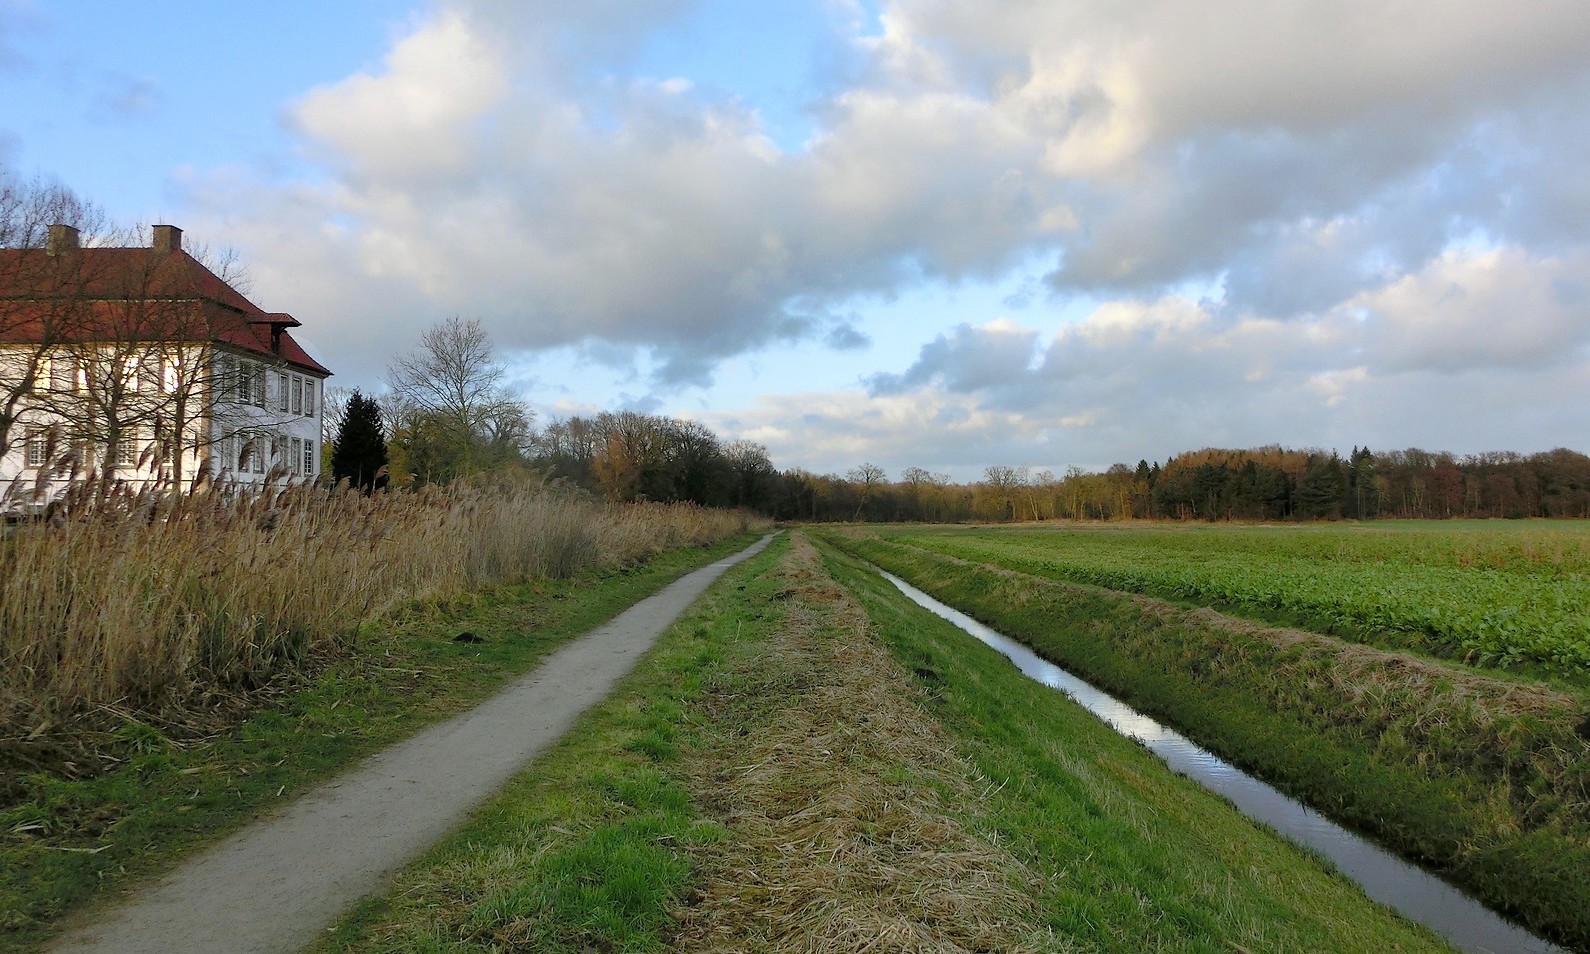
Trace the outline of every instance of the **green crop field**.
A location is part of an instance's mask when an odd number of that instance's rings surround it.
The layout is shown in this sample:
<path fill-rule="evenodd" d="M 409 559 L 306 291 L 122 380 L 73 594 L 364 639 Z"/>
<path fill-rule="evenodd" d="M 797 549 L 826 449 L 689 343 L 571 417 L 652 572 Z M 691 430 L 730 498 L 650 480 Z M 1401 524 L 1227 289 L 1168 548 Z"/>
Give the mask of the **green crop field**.
<path fill-rule="evenodd" d="M 950 555 L 1052 578 L 1206 604 L 1239 613 L 1296 624 L 1386 646 L 1403 647 L 1490 666 L 1536 665 L 1573 677 L 1590 675 L 1590 522 L 1474 521 L 1294 526 L 1127 526 L 885 530 L 883 536 Z"/>

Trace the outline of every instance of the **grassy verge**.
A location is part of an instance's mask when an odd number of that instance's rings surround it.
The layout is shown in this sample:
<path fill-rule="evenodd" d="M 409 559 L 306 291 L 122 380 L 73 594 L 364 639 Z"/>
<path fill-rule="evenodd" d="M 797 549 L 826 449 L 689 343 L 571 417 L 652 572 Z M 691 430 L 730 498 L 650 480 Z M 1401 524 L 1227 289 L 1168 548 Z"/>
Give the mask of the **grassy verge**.
<path fill-rule="evenodd" d="M 1255 826 L 1052 691 L 1025 680 L 998 655 L 915 607 L 844 557 L 819 558 L 797 537 L 730 571 L 609 698 L 461 830 L 401 875 L 390 894 L 366 902 L 313 949 L 322 952 L 769 950 L 1042 950 L 1046 951 L 1445 950 L 1429 935 L 1380 909 L 1302 852 Z"/>
<path fill-rule="evenodd" d="M 764 640 L 761 619 L 745 610 L 765 605 L 771 592 L 763 577 L 788 545 L 781 540 L 728 572 L 616 690 L 464 826 L 402 874 L 389 894 L 365 901 L 311 951 L 438 952 L 502 949 L 549 951 L 651 951 L 663 948 L 671 909 L 690 884 L 689 850 L 723 839 L 728 833 L 692 806 L 678 761 L 689 736 L 715 731 L 691 708 L 710 687 L 720 686 L 724 671 L 745 667 Z"/>
<path fill-rule="evenodd" d="M 689 547 L 663 553 L 638 566 L 487 590 L 449 600 L 413 604 L 388 623 L 366 626 L 358 653 L 327 661 L 281 686 L 274 702 L 237 725 L 207 737 L 177 739 L 147 722 L 127 721 L 104 744 L 119 767 L 95 778 L 72 779 L 42 772 L 8 780 L 8 798 L 0 810 L 0 952 L 33 949 L 62 914 L 135 878 L 170 867 L 179 856 L 336 772 L 348 763 L 476 703 L 560 645 L 699 566 L 745 546 L 753 537 L 746 535 L 705 548 Z"/>
<path fill-rule="evenodd" d="M 1581 736 L 1584 699 L 1449 665 L 1291 630 L 1279 630 L 1138 597 L 1005 571 L 874 539 L 845 539 L 842 545 L 997 628 L 1302 799 L 1447 874 L 1493 906 L 1516 914 L 1537 931 L 1580 948 L 1590 944 L 1590 744 Z"/>

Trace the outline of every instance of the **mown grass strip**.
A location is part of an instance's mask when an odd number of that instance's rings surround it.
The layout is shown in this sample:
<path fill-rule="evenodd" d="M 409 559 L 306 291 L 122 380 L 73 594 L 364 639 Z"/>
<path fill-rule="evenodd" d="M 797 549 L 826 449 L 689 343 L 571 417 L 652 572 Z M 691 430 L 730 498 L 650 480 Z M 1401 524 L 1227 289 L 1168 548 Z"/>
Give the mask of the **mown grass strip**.
<path fill-rule="evenodd" d="M 1590 747 L 1578 733 L 1579 706 L 1572 698 L 1405 656 L 1291 631 L 1274 631 L 1137 597 L 975 565 L 883 540 L 844 539 L 835 541 L 1030 646 L 1046 657 L 1177 728 L 1215 752 L 1405 854 L 1437 867 L 1492 906 L 1515 914 L 1536 931 L 1575 947 L 1590 945 L 1590 777 Z"/>
<path fill-rule="evenodd" d="M 1027 681 L 999 656 L 910 604 L 853 562 L 837 557 L 825 564 L 853 595 L 867 640 L 880 637 L 898 663 L 836 716 L 819 699 L 851 684 L 838 654 L 855 633 L 832 608 L 832 581 L 822 568 L 790 569 L 791 544 L 782 540 L 717 583 L 610 697 L 455 835 L 403 873 L 389 894 L 366 902 L 313 949 L 318 952 L 655 951 L 672 949 L 825 950 L 787 921 L 821 922 L 824 939 L 844 938 L 844 928 L 877 930 L 881 950 L 926 949 L 916 931 L 939 931 L 918 901 L 964 895 L 970 878 L 930 857 L 900 885 L 890 883 L 890 850 L 904 846 L 921 855 L 926 822 L 895 831 L 896 799 L 922 799 L 956 835 L 937 844 L 966 858 L 1010 857 L 1015 867 L 978 860 L 974 868 L 1023 897 L 1000 915 L 1008 944 L 990 948 L 1066 951 L 1436 951 L 1442 943 L 1367 901 L 1356 888 L 1189 782 L 1052 691 Z M 901 718 L 935 723 L 894 730 L 941 747 L 936 776 L 920 769 L 916 742 L 875 746 Z M 889 888 L 860 899 L 856 915 L 826 916 L 881 879 Z M 831 785 L 854 767 L 872 780 L 866 793 Z M 790 905 L 784 891 L 810 900 Z"/>
<path fill-rule="evenodd" d="M 14 781 L 15 796 L 0 810 L 0 951 L 32 950 L 64 914 L 135 879 L 170 867 L 184 853 L 233 829 L 258 812 L 293 797 L 355 760 L 478 702 L 559 646 L 697 567 L 744 547 L 754 537 L 746 535 L 705 548 L 688 547 L 658 555 L 642 565 L 559 581 L 542 581 L 412 606 L 394 621 L 366 626 L 360 651 L 314 669 L 273 704 L 219 737 L 178 744 L 152 726 L 129 721 L 114 740 L 125 760 L 121 768 L 95 778 L 74 780 L 41 774 Z"/>
<path fill-rule="evenodd" d="M 967 820 L 983 821 L 978 793 L 986 781 L 960 757 L 944 728 L 924 710 L 906 669 L 872 637 L 866 615 L 850 594 L 823 572 L 816 549 L 798 534 L 775 572 L 782 620 L 747 669 L 701 700 L 713 724 L 730 723 L 735 733 L 705 735 L 684 760 L 692 791 L 704 811 L 727 828 L 731 836 L 703 853 L 692 901 L 677 914 L 682 922 L 674 949 L 729 954 L 749 950 L 853 951 L 857 950 L 1034 952 L 1061 949 L 1032 900 L 1036 878 L 995 840 L 977 837 Z M 747 687 L 773 685 L 778 691 L 746 692 Z"/>

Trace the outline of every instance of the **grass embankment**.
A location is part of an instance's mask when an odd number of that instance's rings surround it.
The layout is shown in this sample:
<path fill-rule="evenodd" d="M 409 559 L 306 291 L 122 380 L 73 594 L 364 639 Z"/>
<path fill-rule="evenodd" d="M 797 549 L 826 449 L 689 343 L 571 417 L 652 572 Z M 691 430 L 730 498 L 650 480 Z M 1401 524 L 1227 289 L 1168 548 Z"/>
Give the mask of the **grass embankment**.
<path fill-rule="evenodd" d="M 1368 647 L 1312 633 L 1269 627 L 1211 612 L 972 563 L 895 542 L 857 537 L 840 541 L 845 548 L 896 573 L 924 590 L 1035 648 L 1039 653 L 1187 733 L 1201 743 L 1336 818 L 1443 872 L 1493 906 L 1513 913 L 1539 932 L 1580 948 L 1590 948 L 1590 756 L 1583 693 L 1494 676 L 1459 665 Z"/>
<path fill-rule="evenodd" d="M 61 915 L 107 889 L 170 866 L 177 856 L 342 769 L 350 762 L 472 705 L 570 638 L 585 632 L 687 572 L 746 545 L 753 537 L 745 533 L 707 547 L 679 547 L 634 565 L 585 571 L 573 578 L 536 580 L 438 600 L 414 601 L 382 623 L 366 624 L 354 651 L 307 658 L 305 668 L 287 669 L 243 701 L 224 696 L 208 711 L 192 700 L 159 722 L 160 711 L 138 713 L 109 705 L 92 713 L 109 728 L 73 742 L 99 760 L 105 769 L 83 779 L 41 769 L 5 772 L 5 800 L 0 805 L 0 950 L 31 950 Z M 46 762 L 37 740 L 18 739 L 21 754 Z"/>
<path fill-rule="evenodd" d="M 1387 914 L 1298 849 L 1253 825 L 1061 696 L 1022 677 L 1006 660 L 916 607 L 847 557 L 822 558 L 798 535 L 731 571 L 674 627 L 619 689 L 461 830 L 401 875 L 388 895 L 367 902 L 314 949 L 323 952 L 772 950 L 1229 951 L 1445 951 L 1430 935 Z"/>

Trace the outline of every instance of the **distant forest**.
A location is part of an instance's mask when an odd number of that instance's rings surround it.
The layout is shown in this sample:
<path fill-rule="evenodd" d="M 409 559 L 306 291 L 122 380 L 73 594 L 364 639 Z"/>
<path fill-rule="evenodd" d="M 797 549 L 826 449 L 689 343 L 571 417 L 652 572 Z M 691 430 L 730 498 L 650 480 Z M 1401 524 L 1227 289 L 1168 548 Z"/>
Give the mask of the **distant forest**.
<path fill-rule="evenodd" d="M 717 506 L 743 506 L 779 519 L 825 521 L 995 521 L 1143 519 L 1293 521 L 1395 518 L 1590 518 L 1590 457 L 1565 448 L 1526 456 L 1507 452 L 1461 456 L 1415 449 L 1381 452 L 1356 447 L 1345 457 L 1334 451 L 1270 446 L 1244 450 L 1208 449 L 1179 454 L 1162 463 L 1118 464 L 1099 474 L 1072 467 L 1062 474 L 1001 465 L 986 467 L 982 481 L 959 483 L 915 466 L 894 475 L 866 462 L 841 475 L 775 469 L 763 446 L 745 441 L 722 444 L 711 431 L 692 422 L 626 412 L 552 422 L 532 437 L 524 463 L 544 474 L 614 499 L 682 500 Z"/>

